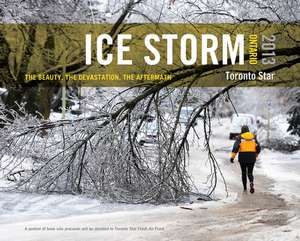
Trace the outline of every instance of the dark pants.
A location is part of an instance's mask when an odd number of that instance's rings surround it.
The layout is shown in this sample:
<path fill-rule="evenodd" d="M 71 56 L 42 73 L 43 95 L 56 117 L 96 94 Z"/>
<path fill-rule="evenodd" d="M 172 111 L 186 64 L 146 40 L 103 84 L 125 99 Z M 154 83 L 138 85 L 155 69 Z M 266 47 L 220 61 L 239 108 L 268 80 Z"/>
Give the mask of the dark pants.
<path fill-rule="evenodd" d="M 250 182 L 250 183 L 253 182 L 254 179 L 253 174 L 253 169 L 255 164 L 254 162 L 252 163 L 246 163 L 240 162 L 240 165 L 242 173 L 242 179 L 244 190 L 248 189 L 247 188 L 247 174 Z"/>

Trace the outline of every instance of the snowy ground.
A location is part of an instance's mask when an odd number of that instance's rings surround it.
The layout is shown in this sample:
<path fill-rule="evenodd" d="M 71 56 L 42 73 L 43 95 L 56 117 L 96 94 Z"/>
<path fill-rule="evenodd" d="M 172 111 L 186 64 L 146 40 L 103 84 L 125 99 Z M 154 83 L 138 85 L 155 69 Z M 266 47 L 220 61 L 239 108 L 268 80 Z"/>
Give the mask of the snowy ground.
<path fill-rule="evenodd" d="M 151 205 L 136 205 L 120 204 L 104 202 L 94 199 L 71 195 L 43 195 L 19 193 L 10 193 L 0 192 L 0 225 L 9 223 L 20 222 L 36 219 L 49 219 L 91 214 L 108 213 L 126 211 L 144 210 L 151 209 L 155 206 Z"/>
<path fill-rule="evenodd" d="M 0 240 L 21 241 L 73 240 L 87 241 L 100 240 L 121 241 L 166 240 L 175 241 L 187 240 L 191 241 L 208 240 L 248 240 L 252 241 L 261 240 L 284 240 L 289 241 L 300 240 L 300 171 L 299 152 L 288 154 L 264 150 L 255 168 L 257 192 L 253 195 L 242 195 L 241 190 L 240 175 L 238 163 L 229 164 L 229 156 L 233 142 L 228 139 L 228 131 L 229 119 L 214 121 L 213 125 L 216 126 L 212 140 L 212 145 L 227 182 L 228 196 L 224 190 L 224 185 L 220 182 L 214 195 L 220 201 L 206 202 L 198 202 L 183 205 L 193 210 L 182 209 L 173 205 L 158 206 L 144 205 L 126 205 L 102 203 L 96 200 L 68 195 L 62 196 L 53 195 L 48 196 L 0 193 Z M 206 177 L 209 172 L 209 166 L 206 155 L 200 146 L 194 145 L 191 151 L 189 170 L 197 187 L 203 191 L 206 187 Z"/>
<path fill-rule="evenodd" d="M 267 150 L 263 150 L 262 157 L 259 164 L 263 167 L 259 171 L 259 173 L 265 175 L 274 179 L 274 183 L 272 189 L 274 193 L 280 194 L 284 195 L 284 198 L 290 202 L 299 200 L 300 198 L 300 150 L 290 154 L 277 152 Z"/>

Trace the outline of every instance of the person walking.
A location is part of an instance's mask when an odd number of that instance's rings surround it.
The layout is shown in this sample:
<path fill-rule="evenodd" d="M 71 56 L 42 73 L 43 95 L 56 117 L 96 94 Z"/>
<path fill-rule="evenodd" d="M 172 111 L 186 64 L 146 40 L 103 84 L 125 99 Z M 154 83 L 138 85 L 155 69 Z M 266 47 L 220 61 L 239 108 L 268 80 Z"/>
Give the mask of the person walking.
<path fill-rule="evenodd" d="M 241 133 L 237 138 L 233 146 L 233 148 L 231 154 L 230 162 L 233 163 L 237 153 L 239 153 L 238 158 L 238 160 L 240 164 L 242 175 L 242 181 L 244 189 L 244 192 L 247 192 L 247 175 L 250 183 L 250 193 L 254 193 L 255 191 L 254 186 L 254 182 L 253 171 L 256 160 L 261 150 L 260 144 L 257 140 L 255 135 L 249 131 L 249 127 L 245 125 L 241 127 Z"/>

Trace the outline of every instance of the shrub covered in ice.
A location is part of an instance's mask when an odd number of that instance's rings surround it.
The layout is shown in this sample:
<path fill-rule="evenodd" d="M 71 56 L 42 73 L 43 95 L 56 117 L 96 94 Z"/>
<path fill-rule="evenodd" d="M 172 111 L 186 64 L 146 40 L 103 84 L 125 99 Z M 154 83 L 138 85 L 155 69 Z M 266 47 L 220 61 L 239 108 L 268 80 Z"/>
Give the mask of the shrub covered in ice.
<path fill-rule="evenodd" d="M 278 150 L 279 151 L 294 151 L 300 149 L 300 144 L 299 140 L 300 138 L 296 136 L 291 134 L 287 131 L 289 126 L 287 119 L 287 115 L 279 115 L 270 119 L 270 123 L 268 126 L 268 121 L 265 119 L 261 119 L 261 126 L 258 133 L 258 137 L 261 142 L 262 145 L 270 149 Z M 270 126 L 269 133 L 269 140 L 268 137 L 268 129 Z"/>

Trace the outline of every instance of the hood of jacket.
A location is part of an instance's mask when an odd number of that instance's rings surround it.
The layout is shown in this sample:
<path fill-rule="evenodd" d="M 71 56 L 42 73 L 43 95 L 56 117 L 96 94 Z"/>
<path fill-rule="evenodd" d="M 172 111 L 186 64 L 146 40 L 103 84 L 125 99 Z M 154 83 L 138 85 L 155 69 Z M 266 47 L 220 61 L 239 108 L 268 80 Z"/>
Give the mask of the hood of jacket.
<path fill-rule="evenodd" d="M 241 136 L 243 139 L 250 140 L 255 138 L 255 135 L 250 132 L 246 132 L 242 134 L 241 135 Z"/>

